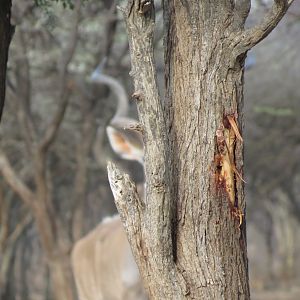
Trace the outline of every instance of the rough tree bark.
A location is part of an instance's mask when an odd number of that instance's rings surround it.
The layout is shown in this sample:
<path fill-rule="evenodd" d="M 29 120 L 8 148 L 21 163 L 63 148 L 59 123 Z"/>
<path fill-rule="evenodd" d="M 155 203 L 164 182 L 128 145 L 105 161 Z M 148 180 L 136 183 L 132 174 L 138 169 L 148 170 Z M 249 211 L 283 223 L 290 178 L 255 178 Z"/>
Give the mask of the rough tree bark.
<path fill-rule="evenodd" d="M 8 51 L 11 40 L 13 33 L 13 27 L 10 23 L 11 9 L 11 0 L 1 0 L 0 19 L 0 75 L 0 120 L 1 122 L 2 113 L 4 105 L 5 96 L 6 74 L 8 55 Z"/>
<path fill-rule="evenodd" d="M 247 261 L 245 207 L 243 179 L 243 141 L 242 137 L 243 119 L 243 77 L 244 63 L 247 51 L 268 35 L 284 15 L 292 1 L 276 0 L 263 21 L 253 28 L 245 29 L 244 25 L 250 9 L 250 0 L 191 1 L 167 0 L 163 1 L 165 29 L 165 72 L 166 96 L 163 102 L 158 92 L 153 52 L 154 4 L 152 0 L 131 0 L 123 11 L 128 31 L 135 91 L 132 97 L 136 98 L 141 125 L 135 129 L 143 131 L 145 148 L 146 201 L 142 201 L 137 195 L 135 184 L 112 164 L 108 166 L 110 184 L 135 257 L 148 292 L 151 299 L 250 299 Z"/>

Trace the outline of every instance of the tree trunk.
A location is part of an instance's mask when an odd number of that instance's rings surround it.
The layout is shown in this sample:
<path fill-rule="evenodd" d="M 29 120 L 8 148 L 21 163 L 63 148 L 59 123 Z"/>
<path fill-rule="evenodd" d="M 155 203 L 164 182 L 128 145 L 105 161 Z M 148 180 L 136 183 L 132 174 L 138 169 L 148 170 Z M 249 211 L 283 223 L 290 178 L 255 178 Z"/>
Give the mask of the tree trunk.
<path fill-rule="evenodd" d="M 144 134 L 145 156 L 146 202 L 138 197 L 134 183 L 110 163 L 108 168 L 111 187 L 135 257 L 148 292 L 151 299 L 250 299 L 247 259 L 245 209 L 243 175 L 243 141 L 242 137 L 243 117 L 243 79 L 244 63 L 247 51 L 265 37 L 278 23 L 292 1 L 276 0 L 272 9 L 261 23 L 253 28 L 245 30 L 244 24 L 250 9 L 250 0 L 238 1 L 223 0 L 215 3 L 208 1 L 190 1 L 168 0 L 163 1 L 165 29 L 165 76 L 166 90 L 165 101 L 161 100 L 158 92 L 153 54 L 153 42 L 154 12 L 153 1 L 130 0 L 124 14 L 128 31 L 135 91 L 132 97 L 136 98 L 141 125 L 136 128 Z"/>
<path fill-rule="evenodd" d="M 13 32 L 13 27 L 10 23 L 11 9 L 11 0 L 1 0 L 0 19 L 0 41 L 1 39 L 0 48 L 0 122 L 1 120 L 2 112 L 4 105 L 5 96 L 6 74 L 8 55 L 8 51 Z"/>
<path fill-rule="evenodd" d="M 206 20 L 200 18 L 196 3 L 179 6 L 170 3 L 164 17 L 169 21 L 169 28 L 175 28 L 167 32 L 165 57 L 168 67 L 166 73 L 167 86 L 166 103 L 170 147 L 171 173 L 172 198 L 177 199 L 176 230 L 176 253 L 177 263 L 188 287 L 191 299 L 249 299 L 249 293 L 247 262 L 245 221 L 241 214 L 245 208 L 243 182 L 234 171 L 234 166 L 241 175 L 243 164 L 243 145 L 234 132 L 228 118 L 233 118 L 242 128 L 243 74 L 244 55 L 239 62 L 232 54 L 234 45 L 234 36 L 228 37 L 229 33 L 235 29 L 229 24 L 228 15 L 223 7 L 216 7 L 212 12 L 203 6 L 204 14 L 208 16 Z"/>
<path fill-rule="evenodd" d="M 49 272 L 51 280 L 52 295 L 54 300 L 71 300 L 76 298 L 73 293 L 73 289 L 72 282 L 73 282 L 70 264 L 69 262 L 70 260 L 69 256 L 60 256 L 53 259 L 48 264 L 49 268 Z"/>
<path fill-rule="evenodd" d="M 52 292 L 54 300 L 74 300 L 74 288 L 70 264 L 70 259 L 69 255 L 70 249 L 70 241 L 65 233 L 65 228 L 63 228 L 58 215 L 55 215 L 52 204 L 52 195 L 48 188 L 47 184 L 45 164 L 44 160 L 37 160 L 37 167 L 35 171 L 36 177 L 36 186 L 37 184 L 36 198 L 33 204 L 33 210 L 42 247 L 46 257 L 50 275 Z"/>

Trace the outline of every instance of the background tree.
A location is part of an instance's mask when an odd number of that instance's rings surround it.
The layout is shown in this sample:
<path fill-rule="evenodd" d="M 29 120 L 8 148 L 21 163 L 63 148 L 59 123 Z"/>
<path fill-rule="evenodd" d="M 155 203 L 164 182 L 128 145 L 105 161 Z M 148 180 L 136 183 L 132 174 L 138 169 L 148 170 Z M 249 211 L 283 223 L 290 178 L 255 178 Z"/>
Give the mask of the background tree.
<path fill-rule="evenodd" d="M 292 1 L 276 0 L 270 11 L 258 25 L 248 29 L 243 28 L 250 9 L 251 1 L 219 1 L 218 5 L 207 1 L 191 1 L 187 2 L 173 1 L 164 1 L 165 45 L 165 66 L 166 98 L 163 102 L 158 91 L 153 51 L 154 1 L 137 1 L 131 0 L 124 11 L 128 31 L 135 91 L 132 97 L 136 98 L 141 125 L 137 128 L 143 132 L 145 153 L 146 201 L 140 200 L 133 182 L 112 164 L 108 168 L 111 187 L 133 251 L 151 299 L 250 299 L 246 244 L 245 209 L 243 178 L 243 140 L 240 134 L 243 122 L 243 79 L 244 63 L 247 52 L 270 33 L 285 14 Z"/>
<path fill-rule="evenodd" d="M 0 21 L 0 37 L 1 41 L 0 50 L 0 119 L 1 121 L 2 112 L 4 104 L 5 95 L 6 77 L 6 72 L 9 46 L 12 38 L 13 32 L 13 28 L 10 23 L 11 9 L 11 0 L 6 0 L 1 2 Z"/>
<path fill-rule="evenodd" d="M 96 101 L 107 94 L 101 87 L 91 85 L 85 78 L 99 61 L 99 57 L 109 52 L 112 56 L 112 25 L 99 32 L 97 26 L 93 25 L 98 16 L 95 11 L 102 9 L 101 13 L 106 16 L 102 24 L 119 22 L 115 12 L 115 3 L 93 3 L 83 7 L 81 1 L 76 2 L 73 10 L 64 10 L 59 6 L 48 6 L 46 2 L 41 9 L 32 2 L 16 1 L 13 10 L 13 20 L 17 27 L 16 38 L 12 46 L 8 85 L 8 94 L 11 104 L 6 109 L 7 119 L 1 133 L 12 132 L 1 140 L 0 169 L 5 183 L 2 202 L 1 235 L 6 236 L 1 241 L 1 262 L 8 261 L 1 277 L 1 293 L 6 300 L 19 294 L 24 300 L 39 297 L 50 297 L 54 299 L 75 299 L 69 264 L 69 257 L 73 242 L 104 216 L 114 211 L 106 175 L 101 169 L 101 160 L 96 164 L 92 151 L 97 127 L 100 131 L 112 113 L 112 104 Z M 22 224 L 27 212 L 32 215 L 35 223 L 24 228 L 22 241 L 16 241 L 13 247 L 7 247 L 15 232 Z M 14 268 L 19 270 L 18 284 L 14 285 L 10 279 L 14 274 Z M 80 24 L 86 14 L 94 15 L 87 26 Z M 66 23 L 62 24 L 56 16 L 63 13 Z M 17 205 L 13 202 L 18 198 L 23 200 L 24 205 Z M 83 216 L 92 212 L 94 216 L 89 216 L 90 224 Z M 118 57 L 120 62 L 125 53 L 123 49 Z M 127 49 L 126 42 L 121 41 L 120 46 Z M 36 254 L 34 263 L 31 257 L 30 252 Z M 98 40 L 108 42 L 97 46 Z M 38 292 L 31 287 L 32 281 L 37 288 Z M 86 43 L 86 32 L 89 36 L 89 44 Z M 14 193 L 8 192 L 7 183 Z M 28 275 L 37 272 L 40 276 Z M 39 236 L 39 242 L 33 237 Z M 99 158 L 102 153 L 96 153 Z M 94 111 L 98 112 L 97 119 Z M 14 114 L 17 118 L 10 118 Z M 25 245 L 29 242 L 30 248 Z"/>

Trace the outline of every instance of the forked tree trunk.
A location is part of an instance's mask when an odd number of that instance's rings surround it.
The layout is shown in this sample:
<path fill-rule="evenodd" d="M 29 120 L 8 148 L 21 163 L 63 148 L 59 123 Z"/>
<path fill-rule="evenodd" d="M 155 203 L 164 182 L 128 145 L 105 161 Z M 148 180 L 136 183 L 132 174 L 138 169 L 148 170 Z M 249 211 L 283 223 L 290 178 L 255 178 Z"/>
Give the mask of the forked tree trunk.
<path fill-rule="evenodd" d="M 109 177 L 114 196 L 145 285 L 151 299 L 250 299 L 247 262 L 245 208 L 243 178 L 243 141 L 242 137 L 243 117 L 243 68 L 247 51 L 266 36 L 278 23 L 292 1 L 276 0 L 271 11 L 257 27 L 245 30 L 244 24 L 250 8 L 250 0 L 195 1 L 164 0 L 165 42 L 166 98 L 163 102 L 158 94 L 152 44 L 154 19 L 153 1 L 131 0 L 124 12 L 128 31 L 135 91 L 133 95 L 137 102 L 141 125 L 136 127 L 144 134 L 145 155 L 146 198 L 145 203 L 138 197 L 133 182 L 113 165 L 109 164 Z"/>

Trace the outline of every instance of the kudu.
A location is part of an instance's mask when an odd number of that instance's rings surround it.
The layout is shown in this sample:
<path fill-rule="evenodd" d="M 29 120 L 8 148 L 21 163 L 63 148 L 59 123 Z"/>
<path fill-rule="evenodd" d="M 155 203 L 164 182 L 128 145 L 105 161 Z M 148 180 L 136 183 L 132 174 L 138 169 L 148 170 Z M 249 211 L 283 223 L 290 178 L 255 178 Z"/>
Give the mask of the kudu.
<path fill-rule="evenodd" d="M 147 298 L 142 285 L 138 269 L 133 257 L 126 235 L 121 223 L 119 216 L 106 219 L 84 237 L 75 243 L 71 258 L 74 276 L 80 300 L 143 300 Z M 117 110 L 106 129 L 109 141 L 114 151 L 121 157 L 125 159 L 138 161 L 143 164 L 143 145 L 142 140 L 138 132 L 133 131 L 127 128 L 136 123 L 136 120 L 128 118 L 128 100 L 126 92 L 120 83 L 115 79 L 109 76 L 102 74 L 98 68 L 92 75 L 91 80 L 96 83 L 105 84 L 114 92 L 118 100 L 118 105 Z"/>

